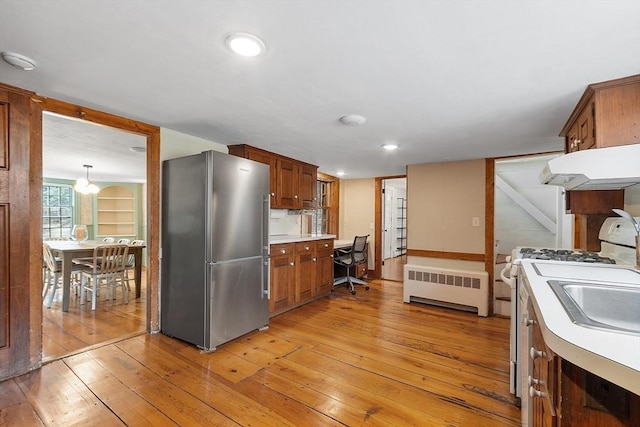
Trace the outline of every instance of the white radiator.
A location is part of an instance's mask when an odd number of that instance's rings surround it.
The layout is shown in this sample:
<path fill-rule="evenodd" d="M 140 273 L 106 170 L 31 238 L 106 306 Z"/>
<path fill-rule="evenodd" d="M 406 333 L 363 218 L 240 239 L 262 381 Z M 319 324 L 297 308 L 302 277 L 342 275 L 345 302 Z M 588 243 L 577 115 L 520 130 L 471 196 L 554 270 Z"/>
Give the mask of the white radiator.
<path fill-rule="evenodd" d="M 484 271 L 470 271 L 406 264 L 404 268 L 404 285 L 403 300 L 406 304 L 412 301 L 449 306 L 461 309 L 477 311 L 479 316 L 488 316 L 488 273 Z"/>

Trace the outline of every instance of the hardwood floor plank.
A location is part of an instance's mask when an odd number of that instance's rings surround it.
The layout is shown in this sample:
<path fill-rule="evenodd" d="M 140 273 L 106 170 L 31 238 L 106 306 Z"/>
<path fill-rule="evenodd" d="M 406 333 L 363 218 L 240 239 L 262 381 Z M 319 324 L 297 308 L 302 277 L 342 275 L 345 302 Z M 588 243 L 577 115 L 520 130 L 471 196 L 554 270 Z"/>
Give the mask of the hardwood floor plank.
<path fill-rule="evenodd" d="M 14 379 L 11 379 L 0 382 L 0 426 L 13 427 L 36 426 L 42 426 L 44 425 L 16 383 Z"/>
<path fill-rule="evenodd" d="M 67 358 L 65 362 L 74 372 L 111 411 L 118 414 L 119 418 L 127 425 L 134 426 L 163 426 L 178 425 L 142 398 L 117 378 L 107 369 L 87 353 Z"/>
<path fill-rule="evenodd" d="M 263 407 L 252 400 L 235 391 L 232 387 L 224 382 L 225 378 L 208 369 L 216 365 L 218 360 L 227 358 L 227 354 L 217 353 L 199 353 L 202 357 L 193 362 L 190 358 L 193 354 L 175 353 L 167 351 L 152 337 L 147 336 L 145 340 L 140 339 L 123 341 L 117 346 L 140 363 L 158 373 L 170 383 L 195 396 L 203 402 L 241 425 L 263 425 L 267 426 L 288 425 L 293 425 L 285 419 L 280 417 L 269 408 Z M 205 366 L 201 365 L 203 358 L 207 359 Z"/>
<path fill-rule="evenodd" d="M 464 400 L 455 399 L 450 397 L 450 387 L 442 394 L 427 391 L 427 387 L 409 387 L 376 371 L 370 371 L 361 367 L 356 369 L 340 360 L 329 358 L 315 351 L 309 350 L 301 350 L 288 356 L 286 360 L 317 371 L 349 384 L 353 390 L 358 389 L 375 394 L 390 401 L 404 412 L 421 408 L 428 408 L 429 414 L 439 419 L 441 423 L 451 422 L 460 425 L 471 425 L 472 420 L 479 425 L 494 425 L 498 422 L 509 422 L 503 418 L 496 417 L 492 414 L 470 405 Z M 464 406 L 466 411 L 457 411 L 459 406 Z M 402 408 L 410 402 L 411 408 Z M 512 424 L 516 426 L 516 421 L 511 419 Z"/>
<path fill-rule="evenodd" d="M 214 408 L 204 403 L 199 397 L 198 393 L 194 394 L 187 392 L 182 388 L 173 384 L 165 378 L 162 371 L 157 372 L 147 367 L 121 350 L 117 345 L 98 348 L 85 354 L 93 358 L 121 382 L 128 385 L 132 391 L 153 406 L 160 409 L 166 416 L 178 425 L 214 425 L 229 426 L 237 424 Z M 164 369 L 170 372 L 176 368 L 166 365 Z M 125 342 L 135 342 L 135 338 L 127 341 Z"/>
<path fill-rule="evenodd" d="M 61 426 L 86 425 L 90 423 L 101 426 L 123 426 L 123 422 L 113 413 L 106 408 L 87 386 L 60 360 L 41 367 L 41 369 L 16 378 L 16 382 L 39 417 L 46 426 Z"/>

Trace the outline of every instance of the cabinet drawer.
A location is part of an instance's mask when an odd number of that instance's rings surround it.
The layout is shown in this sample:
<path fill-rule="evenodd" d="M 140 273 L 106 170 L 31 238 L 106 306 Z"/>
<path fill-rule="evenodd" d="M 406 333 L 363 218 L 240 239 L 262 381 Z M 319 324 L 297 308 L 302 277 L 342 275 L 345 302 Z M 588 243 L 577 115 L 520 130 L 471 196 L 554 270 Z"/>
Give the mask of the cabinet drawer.
<path fill-rule="evenodd" d="M 272 257 L 280 255 L 293 254 L 295 250 L 295 244 L 293 243 L 286 243 L 282 244 L 274 244 L 270 245 L 270 252 Z"/>
<path fill-rule="evenodd" d="M 317 255 L 318 257 L 327 256 L 331 255 L 333 252 L 333 240 L 329 239 L 325 240 L 320 240 L 316 242 L 316 249 Z"/>
<path fill-rule="evenodd" d="M 314 253 L 315 251 L 315 242 L 311 241 L 305 241 L 303 242 L 297 242 L 295 245 L 296 254 L 310 253 Z"/>

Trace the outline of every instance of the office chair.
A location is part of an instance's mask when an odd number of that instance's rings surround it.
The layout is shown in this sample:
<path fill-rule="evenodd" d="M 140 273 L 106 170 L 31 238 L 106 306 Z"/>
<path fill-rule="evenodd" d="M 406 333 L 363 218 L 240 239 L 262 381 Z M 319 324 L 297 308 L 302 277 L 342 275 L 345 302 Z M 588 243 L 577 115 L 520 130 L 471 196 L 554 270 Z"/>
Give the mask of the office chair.
<path fill-rule="evenodd" d="M 351 275 L 351 269 L 355 268 L 359 265 L 367 262 L 367 253 L 366 246 L 368 235 L 364 236 L 355 236 L 354 241 L 350 249 L 338 249 L 334 257 L 334 263 L 346 268 L 346 274 L 345 276 L 334 279 L 334 287 L 345 283 L 353 295 L 356 293 L 354 284 L 359 284 L 364 285 L 366 290 L 369 290 L 369 286 L 367 282 L 359 279 Z"/>

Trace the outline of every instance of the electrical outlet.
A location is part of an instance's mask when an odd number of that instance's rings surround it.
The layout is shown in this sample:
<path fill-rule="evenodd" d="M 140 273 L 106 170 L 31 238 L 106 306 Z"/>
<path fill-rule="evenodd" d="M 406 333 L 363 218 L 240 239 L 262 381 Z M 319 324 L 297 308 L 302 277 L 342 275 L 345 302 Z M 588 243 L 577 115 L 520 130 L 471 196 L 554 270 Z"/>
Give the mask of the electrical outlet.
<path fill-rule="evenodd" d="M 472 226 L 475 227 L 479 227 L 480 225 L 480 218 L 478 217 L 472 217 Z"/>

